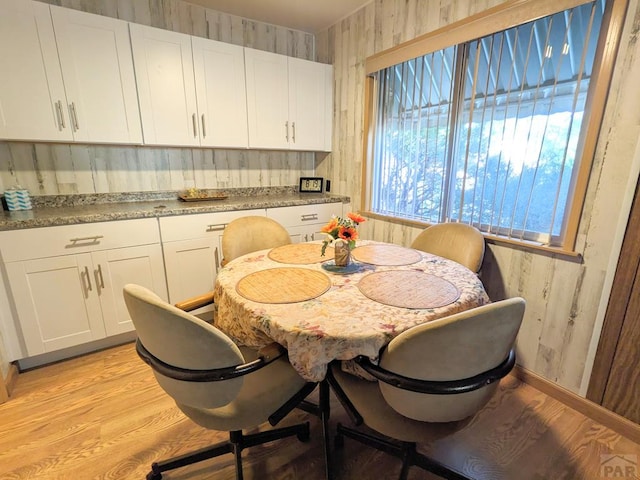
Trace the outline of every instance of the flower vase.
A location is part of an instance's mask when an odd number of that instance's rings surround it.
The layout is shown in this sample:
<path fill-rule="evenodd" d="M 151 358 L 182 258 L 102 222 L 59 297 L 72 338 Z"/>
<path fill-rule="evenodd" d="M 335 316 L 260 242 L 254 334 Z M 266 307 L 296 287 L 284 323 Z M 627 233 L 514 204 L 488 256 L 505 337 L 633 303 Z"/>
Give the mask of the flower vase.
<path fill-rule="evenodd" d="M 348 243 L 341 240 L 336 241 L 334 246 L 335 258 L 335 265 L 338 267 L 346 267 L 350 265 L 351 259 L 351 251 Z"/>

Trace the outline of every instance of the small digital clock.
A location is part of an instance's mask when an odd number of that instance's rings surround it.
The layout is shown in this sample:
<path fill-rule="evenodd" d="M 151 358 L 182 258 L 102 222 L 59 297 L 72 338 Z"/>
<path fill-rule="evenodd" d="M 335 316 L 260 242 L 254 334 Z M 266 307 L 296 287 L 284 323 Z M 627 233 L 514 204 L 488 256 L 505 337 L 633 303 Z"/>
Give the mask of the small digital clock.
<path fill-rule="evenodd" d="M 322 193 L 323 189 L 323 177 L 300 177 L 300 181 L 299 190 L 302 193 Z"/>

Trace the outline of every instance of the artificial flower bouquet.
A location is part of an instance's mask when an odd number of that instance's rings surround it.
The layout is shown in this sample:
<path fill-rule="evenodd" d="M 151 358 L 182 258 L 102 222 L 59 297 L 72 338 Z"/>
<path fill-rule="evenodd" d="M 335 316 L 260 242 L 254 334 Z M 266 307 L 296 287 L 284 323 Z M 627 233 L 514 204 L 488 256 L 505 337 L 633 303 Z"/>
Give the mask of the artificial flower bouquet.
<path fill-rule="evenodd" d="M 356 213 L 351 212 L 347 214 L 347 218 L 333 216 L 332 219 L 320 230 L 327 235 L 322 243 L 321 256 L 324 256 L 327 246 L 331 245 L 336 239 L 341 239 L 347 242 L 349 249 L 354 248 L 358 235 L 356 227 L 367 219 Z"/>

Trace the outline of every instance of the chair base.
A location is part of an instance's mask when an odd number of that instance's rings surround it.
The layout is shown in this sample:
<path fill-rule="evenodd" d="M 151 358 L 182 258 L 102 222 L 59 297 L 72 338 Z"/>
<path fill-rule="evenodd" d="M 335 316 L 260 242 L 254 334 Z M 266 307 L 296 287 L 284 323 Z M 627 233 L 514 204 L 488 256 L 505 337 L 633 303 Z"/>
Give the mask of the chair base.
<path fill-rule="evenodd" d="M 304 442 L 309 440 L 310 436 L 309 422 L 306 423 L 245 435 L 240 431 L 230 431 L 229 441 L 219 443 L 193 452 L 169 459 L 153 463 L 150 472 L 146 475 L 146 480 L 162 480 L 162 473 L 171 470 L 229 453 L 234 453 L 236 465 L 236 480 L 243 480 L 241 453 L 243 449 L 295 435 L 299 440 Z"/>
<path fill-rule="evenodd" d="M 330 431 L 329 427 L 330 407 L 330 385 L 326 378 L 319 385 L 319 401 L 317 405 L 304 400 L 297 405 L 298 408 L 320 418 L 323 432 L 323 439 L 326 474 L 325 480 L 334 480 L 332 464 L 333 465 L 332 453 L 330 443 Z"/>
<path fill-rule="evenodd" d="M 343 446 L 345 436 L 382 451 L 402 459 L 402 467 L 399 478 L 401 480 L 406 480 L 408 475 L 409 468 L 414 465 L 448 480 L 473 480 L 416 451 L 416 444 L 412 442 L 393 441 L 346 427 L 338 422 L 335 440 L 335 445 L 337 449 Z"/>

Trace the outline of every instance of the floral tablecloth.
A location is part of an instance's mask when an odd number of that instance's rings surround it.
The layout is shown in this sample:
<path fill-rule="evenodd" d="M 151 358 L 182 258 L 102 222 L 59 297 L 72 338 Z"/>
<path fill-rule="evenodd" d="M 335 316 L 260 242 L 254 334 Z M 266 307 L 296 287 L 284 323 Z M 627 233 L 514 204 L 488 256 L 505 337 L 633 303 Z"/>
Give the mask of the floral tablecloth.
<path fill-rule="evenodd" d="M 329 290 L 313 299 L 295 303 L 260 303 L 249 300 L 238 293 L 236 287 L 239 281 L 248 275 L 261 270 L 293 266 L 269 259 L 269 249 L 241 256 L 228 264 L 218 274 L 214 292 L 217 311 L 215 325 L 240 344 L 258 348 L 275 341 L 287 348 L 290 362 L 302 377 L 310 381 L 321 381 L 325 376 L 328 364 L 334 360 L 348 360 L 362 354 L 376 360 L 381 348 L 394 337 L 413 326 L 488 303 L 489 299 L 478 276 L 460 264 L 428 253 L 420 252 L 422 259 L 415 263 L 399 266 L 386 266 L 363 264 L 358 272 L 346 275 L 331 273 L 322 268 L 321 262 L 295 266 L 324 272 L 332 282 Z M 454 302 L 439 308 L 413 309 L 389 306 L 367 298 L 358 287 L 358 282 L 366 275 L 387 270 L 407 270 L 420 271 L 445 279 L 456 287 L 460 294 Z M 358 245 L 378 245 L 378 242 L 359 241 Z"/>

